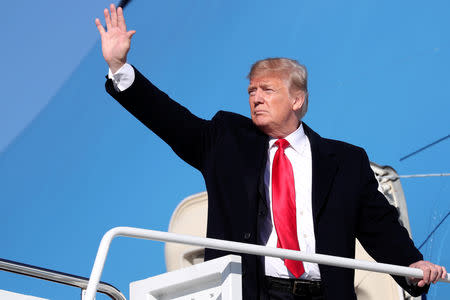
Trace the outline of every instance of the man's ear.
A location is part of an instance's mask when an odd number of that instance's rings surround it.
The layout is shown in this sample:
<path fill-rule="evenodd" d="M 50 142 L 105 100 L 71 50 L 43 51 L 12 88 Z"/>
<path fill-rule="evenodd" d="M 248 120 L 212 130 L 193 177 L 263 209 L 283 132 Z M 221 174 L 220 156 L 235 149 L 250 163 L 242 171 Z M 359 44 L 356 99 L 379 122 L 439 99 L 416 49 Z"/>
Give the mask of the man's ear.
<path fill-rule="evenodd" d="M 294 100 L 292 105 L 293 109 L 295 112 L 299 112 L 301 109 L 305 101 L 305 94 L 303 91 L 299 91 L 294 95 L 293 100 Z"/>

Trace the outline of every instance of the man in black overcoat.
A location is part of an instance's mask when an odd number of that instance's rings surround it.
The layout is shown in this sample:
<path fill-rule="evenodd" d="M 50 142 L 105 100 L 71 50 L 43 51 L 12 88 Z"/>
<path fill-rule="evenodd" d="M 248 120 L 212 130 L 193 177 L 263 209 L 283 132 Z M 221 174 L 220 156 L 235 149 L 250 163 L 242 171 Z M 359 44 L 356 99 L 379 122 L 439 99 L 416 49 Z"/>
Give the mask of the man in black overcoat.
<path fill-rule="evenodd" d="M 377 189 L 378 185 L 363 149 L 343 142 L 322 138 L 301 121 L 307 109 L 308 98 L 306 69 L 296 61 L 284 58 L 266 59 L 254 64 L 249 75 L 250 83 L 248 88 L 251 119 L 233 113 L 220 111 L 210 120 L 200 119 L 158 89 L 126 60 L 133 31 L 127 31 L 122 10 L 111 5 L 110 12 L 105 8 L 106 31 L 96 18 L 96 24 L 101 36 L 103 55 L 110 69 L 105 88 L 120 104 L 167 143 L 181 158 L 201 172 L 204 177 L 208 194 L 208 214 L 207 237 L 353 258 L 355 253 L 355 238 L 357 238 L 372 257 L 380 262 L 420 268 L 424 271 L 424 279 L 393 277 L 403 288 L 415 296 L 427 291 L 428 284 L 446 276 L 445 268 L 426 262 L 398 221 L 398 213 Z M 355 299 L 353 270 L 321 265 L 247 255 L 242 255 L 243 299 Z M 207 249 L 205 259 L 217 258 L 228 253 Z"/>

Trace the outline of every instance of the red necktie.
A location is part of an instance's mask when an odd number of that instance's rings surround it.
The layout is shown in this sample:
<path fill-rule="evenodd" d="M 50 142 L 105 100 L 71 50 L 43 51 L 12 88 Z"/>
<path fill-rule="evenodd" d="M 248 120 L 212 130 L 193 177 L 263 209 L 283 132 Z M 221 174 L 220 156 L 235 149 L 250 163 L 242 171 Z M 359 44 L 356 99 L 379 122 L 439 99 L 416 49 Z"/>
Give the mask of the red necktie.
<path fill-rule="evenodd" d="M 272 200 L 274 223 L 278 238 L 277 247 L 285 249 L 300 250 L 297 235 L 296 209 L 294 176 L 292 166 L 284 151 L 290 144 L 284 139 L 280 139 L 275 142 L 278 148 L 273 161 L 272 172 Z M 304 267 L 302 261 L 297 261 L 285 259 L 285 264 L 287 268 L 295 277 L 299 278 L 304 272 Z"/>

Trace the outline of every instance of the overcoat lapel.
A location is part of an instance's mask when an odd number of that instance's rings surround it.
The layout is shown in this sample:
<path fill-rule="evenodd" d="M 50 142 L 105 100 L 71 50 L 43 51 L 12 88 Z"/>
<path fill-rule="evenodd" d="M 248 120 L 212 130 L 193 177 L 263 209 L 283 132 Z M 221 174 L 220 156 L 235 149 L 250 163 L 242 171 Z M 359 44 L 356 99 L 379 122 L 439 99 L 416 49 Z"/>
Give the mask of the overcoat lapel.
<path fill-rule="evenodd" d="M 305 133 L 310 141 L 312 158 L 312 204 L 314 225 L 316 227 L 320 217 L 320 212 L 327 202 L 329 192 L 338 168 L 334 153 L 329 148 L 327 142 L 305 124 L 303 123 Z"/>

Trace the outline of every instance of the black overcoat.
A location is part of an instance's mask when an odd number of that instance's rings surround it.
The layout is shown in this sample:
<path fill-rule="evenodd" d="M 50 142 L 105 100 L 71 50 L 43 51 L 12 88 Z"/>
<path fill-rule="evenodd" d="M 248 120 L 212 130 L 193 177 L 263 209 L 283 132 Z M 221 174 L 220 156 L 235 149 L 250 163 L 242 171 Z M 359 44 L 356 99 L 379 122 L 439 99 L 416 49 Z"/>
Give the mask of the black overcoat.
<path fill-rule="evenodd" d="M 135 69 L 135 79 L 131 87 L 121 92 L 116 91 L 111 80 L 107 80 L 106 89 L 120 104 L 169 145 L 181 158 L 201 172 L 206 184 L 208 196 L 208 214 L 207 237 L 255 244 L 259 244 L 258 226 L 270 211 L 266 203 L 263 181 L 269 137 L 259 130 L 249 118 L 233 113 L 220 111 L 210 121 L 198 118 L 157 88 Z M 304 130 L 310 141 L 312 157 L 312 198 L 313 218 L 317 253 L 353 258 L 355 253 L 355 237 L 359 240 L 368 253 L 377 261 L 407 266 L 423 258 L 415 247 L 404 227 L 399 224 L 397 211 L 377 189 L 378 184 L 370 167 L 368 157 L 363 149 L 343 142 L 322 138 L 304 123 Z M 319 265 L 326 299 L 356 299 L 354 292 L 354 270 Z M 243 289 L 243 299 L 265 299 L 266 295 L 261 291 L 262 277 L 264 273 L 262 259 L 251 255 L 242 255 Z M 416 294 L 425 290 L 408 286 L 403 278 L 396 277 L 397 282 L 411 293 Z M 228 253 L 207 249 L 205 259 L 215 258 Z"/>

